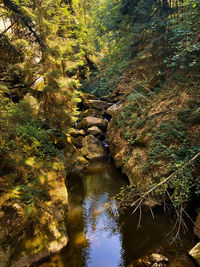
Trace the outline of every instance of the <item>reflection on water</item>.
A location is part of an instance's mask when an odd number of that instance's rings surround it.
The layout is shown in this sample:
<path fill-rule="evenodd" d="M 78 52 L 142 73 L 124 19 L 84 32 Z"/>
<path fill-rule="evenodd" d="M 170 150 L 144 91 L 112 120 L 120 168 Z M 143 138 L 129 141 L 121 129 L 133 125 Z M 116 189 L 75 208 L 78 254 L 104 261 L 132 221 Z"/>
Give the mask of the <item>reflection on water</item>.
<path fill-rule="evenodd" d="M 170 231 L 174 223 L 173 219 L 168 216 L 160 212 L 155 213 L 155 219 L 152 218 L 150 212 L 143 212 L 140 228 L 137 231 L 138 218 L 138 214 L 132 215 L 129 210 L 125 214 L 118 217 L 109 213 L 104 204 L 117 193 L 120 189 L 127 181 L 120 172 L 111 164 L 99 164 L 89 168 L 87 173 L 82 178 L 78 177 L 69 177 L 67 183 L 69 194 L 69 206 L 68 231 L 70 240 L 68 246 L 59 254 L 51 258 L 50 262 L 40 265 L 43 267 L 76 267 L 83 266 L 94 267 L 143 266 L 140 258 L 153 252 L 160 251 L 161 247 L 167 250 L 169 257 L 175 258 L 178 253 L 184 249 L 178 251 L 176 247 L 168 246 L 169 237 L 166 237 L 166 233 Z M 189 267 L 193 266 L 186 256 L 182 253 L 182 258 L 184 255 L 184 261 L 177 265 L 177 260 L 175 266 Z M 188 241 L 190 236 L 183 237 L 184 246 L 189 247 L 193 246 Z"/>
<path fill-rule="evenodd" d="M 121 259 L 121 234 L 118 229 L 117 224 L 105 208 L 103 204 L 109 200 L 109 194 L 106 193 L 95 197 L 87 197 L 84 202 L 85 212 L 86 212 L 85 216 L 86 230 L 86 236 L 90 243 L 90 247 L 88 253 L 90 255 L 86 262 L 86 266 L 94 266 L 98 267 L 103 266 L 119 266 Z"/>
<path fill-rule="evenodd" d="M 88 246 L 86 246 L 83 252 L 85 256 L 85 266 L 96 267 L 109 266 L 107 267 L 120 266 L 122 251 L 121 240 L 121 233 L 119 230 L 118 223 L 115 218 L 111 215 L 105 207 L 104 204 L 119 191 L 120 187 L 124 185 L 125 181 L 121 174 L 119 175 L 118 171 L 110 165 L 100 165 L 93 168 L 91 167 L 82 179 L 82 187 L 78 187 L 77 193 L 84 195 L 81 203 L 83 210 L 82 217 L 83 215 L 84 227 L 83 232 L 88 242 Z M 71 192 L 70 197 L 72 199 L 76 198 L 74 192 Z"/>

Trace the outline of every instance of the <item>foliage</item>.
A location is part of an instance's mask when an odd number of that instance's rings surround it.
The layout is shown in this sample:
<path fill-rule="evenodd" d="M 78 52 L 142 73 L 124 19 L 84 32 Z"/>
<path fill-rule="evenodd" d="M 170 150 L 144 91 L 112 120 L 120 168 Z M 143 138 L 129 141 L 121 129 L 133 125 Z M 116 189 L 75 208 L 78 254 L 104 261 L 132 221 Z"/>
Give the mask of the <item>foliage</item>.
<path fill-rule="evenodd" d="M 88 75 L 89 69 L 84 50 L 86 45 L 82 39 L 82 27 L 77 20 L 72 7 L 61 1 L 36 1 L 14 0 L 10 1 L 1 1 L 1 19 L 11 21 L 11 30 L 5 32 L 5 38 L 0 38 L 1 54 L 7 54 L 0 59 L 1 71 L 0 77 L 2 81 L 0 85 L 0 139 L 1 175 L 4 188 L 15 190 L 25 204 L 31 204 L 39 195 L 40 199 L 44 192 L 40 192 L 38 188 L 41 182 L 39 177 L 43 175 L 45 184 L 45 174 L 50 171 L 54 171 L 64 175 L 62 162 L 59 157 L 60 151 L 67 145 L 65 134 L 71 126 L 72 127 L 78 115 L 77 104 L 81 101 L 77 89 L 81 80 Z M 43 78 L 43 82 L 37 85 L 38 78 Z"/>
<path fill-rule="evenodd" d="M 11 161 L 19 156 L 22 163 L 28 157 L 33 157 L 54 159 L 58 155 L 57 140 L 62 138 L 75 121 L 78 114 L 77 105 L 81 100 L 76 89 L 78 88 L 101 97 L 112 93 L 119 83 L 124 84 L 123 74 L 132 67 L 143 52 L 150 51 L 154 59 L 158 61 L 159 68 L 158 73 L 162 73 L 179 70 L 175 75 L 177 80 L 182 81 L 182 76 L 187 76 L 179 71 L 193 71 L 193 75 L 199 78 L 198 74 L 200 50 L 199 39 L 199 13 L 200 9 L 198 0 L 177 1 L 173 6 L 174 1 L 132 0 L 104 0 L 100 1 L 88 0 L 83 1 L 77 0 L 67 2 L 58 0 L 54 1 L 50 0 L 45 1 L 14 0 L 10 1 L 1 1 L 1 15 L 4 20 L 9 18 L 12 24 L 11 31 L 5 32 L 11 60 L 2 63 L 1 69 L 0 102 L 1 114 L 0 118 L 1 134 L 0 141 L 1 155 L 3 159 L 2 166 L 17 166 Z M 199 150 L 199 146 L 188 138 L 187 124 L 198 124 L 200 120 L 198 107 L 192 108 L 188 107 L 183 110 L 178 110 L 176 114 L 176 120 L 167 119 L 158 126 L 153 124 L 153 119 L 148 116 L 147 100 L 152 94 L 143 91 L 147 86 L 136 81 L 131 76 L 130 91 L 127 95 L 127 103 L 115 120 L 116 128 L 122 127 L 121 136 L 132 146 L 145 146 L 145 137 L 151 137 L 148 147 L 148 160 L 143 167 L 144 173 L 148 171 L 154 171 L 154 167 L 168 162 L 169 172 L 182 165 Z M 197 166 L 191 166 L 169 184 L 169 188 L 173 202 L 177 206 L 185 202 L 190 198 L 193 191 L 199 192 L 198 183 L 194 182 L 194 171 Z M 23 99 L 28 93 L 36 99 L 39 104 L 38 114 L 34 114 L 33 107 Z M 37 77 L 44 77 L 44 83 L 39 87 L 32 87 Z M 137 137 L 136 131 L 147 127 L 142 136 Z M 161 82 L 154 87 L 161 91 L 165 86 Z M 35 195 L 28 188 L 21 188 L 30 195 Z M 130 158 L 129 154 L 124 157 L 123 161 L 127 162 Z M 144 110 L 140 107 L 144 104 Z"/>
<path fill-rule="evenodd" d="M 161 72 L 164 65 L 164 72 L 169 76 L 173 74 L 175 78 L 180 84 L 187 83 L 190 75 L 195 79 L 199 79 L 198 73 L 199 69 L 199 21 L 199 0 L 173 1 L 138 1 L 123 0 L 119 1 L 102 2 L 102 7 L 97 6 L 93 13 L 96 24 L 94 37 L 97 39 L 93 41 L 96 45 L 96 49 L 104 55 L 100 65 L 101 73 L 91 77 L 90 81 L 84 85 L 81 89 L 99 96 L 112 93 L 116 88 L 118 84 L 122 85 L 127 82 L 123 80 L 122 73 L 126 73 L 127 69 L 131 69 L 131 62 L 133 59 L 133 64 L 139 64 L 137 58 L 141 51 L 144 52 L 148 49 L 145 45 L 151 47 L 149 50 L 157 61 Z M 144 173 L 151 171 L 158 181 L 160 179 L 154 171 L 156 167 L 165 168 L 165 163 L 168 166 L 165 174 L 169 174 L 179 167 L 184 165 L 189 159 L 199 152 L 199 146 L 196 135 L 194 142 L 189 136 L 188 129 L 188 125 L 199 124 L 198 108 L 195 107 L 177 111 L 175 120 L 166 119 L 159 126 L 154 123 L 154 118 L 148 117 L 148 105 L 144 98 L 149 98 L 150 95 L 146 94 L 143 87 L 138 86 L 134 92 L 130 86 L 130 92 L 126 100 L 126 104 L 118 116 L 114 119 L 115 127 L 121 129 L 121 138 L 123 138 L 128 142 L 130 146 L 146 146 L 144 139 L 150 140 L 147 147 L 148 161 L 144 163 L 143 167 Z M 179 207 L 191 199 L 194 192 L 199 193 L 199 184 L 195 177 L 195 171 L 198 166 L 194 165 L 185 169 L 175 178 L 168 185 L 168 190 L 175 207 Z M 164 82 L 157 85 L 157 93 L 164 90 L 168 87 Z M 136 134 L 138 129 L 145 129 L 143 136 L 137 137 Z M 166 188 L 158 189 L 161 194 L 166 193 Z M 126 162 L 128 157 L 124 156 L 123 162 Z M 93 26 L 93 21 L 90 21 L 91 27 Z M 110 19 L 104 20 L 108 15 Z M 138 105 L 138 110 L 134 107 Z"/>
<path fill-rule="evenodd" d="M 168 20 L 168 27 L 170 28 L 169 43 L 174 52 L 164 59 L 164 62 L 168 64 L 169 67 L 180 68 L 185 70 L 190 68 L 195 69 L 200 67 L 198 62 L 200 51 L 200 46 L 198 40 L 198 34 L 200 29 L 200 25 L 199 12 L 200 12 L 199 1 L 195 0 L 187 0 L 182 3 L 182 8 L 183 12 L 181 12 L 176 18 L 175 16 Z"/>

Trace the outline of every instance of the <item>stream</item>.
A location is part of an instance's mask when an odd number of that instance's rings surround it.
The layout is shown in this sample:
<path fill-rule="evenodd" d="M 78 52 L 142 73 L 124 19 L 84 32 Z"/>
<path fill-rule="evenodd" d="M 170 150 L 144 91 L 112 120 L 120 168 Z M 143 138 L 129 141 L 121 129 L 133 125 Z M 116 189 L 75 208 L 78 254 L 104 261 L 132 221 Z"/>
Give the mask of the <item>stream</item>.
<path fill-rule="evenodd" d="M 154 212 L 154 219 L 148 209 L 144 210 L 142 215 L 141 223 L 137 231 L 139 214 L 133 214 L 128 209 L 125 213 L 118 216 L 112 214 L 105 206 L 109 199 L 119 192 L 120 188 L 128 183 L 125 177 L 121 173 L 112 163 L 104 162 L 99 162 L 93 166 L 90 166 L 82 178 L 78 177 L 67 177 L 67 186 L 69 194 L 69 205 L 68 224 L 69 242 L 67 247 L 60 253 L 54 256 L 47 262 L 39 265 L 41 267 L 69 267 L 79 267 L 83 266 L 94 267 L 109 267 L 126 266 L 130 267 L 139 266 L 144 266 L 141 259 L 142 258 L 154 252 L 162 254 L 168 257 L 171 263 L 167 266 L 186 267 L 190 267 L 194 266 L 186 253 L 188 249 L 192 247 L 193 237 L 191 233 L 181 233 L 181 244 L 175 245 L 170 243 L 172 236 L 169 234 L 175 223 L 173 216 L 163 212 L 163 208 L 157 208 Z"/>

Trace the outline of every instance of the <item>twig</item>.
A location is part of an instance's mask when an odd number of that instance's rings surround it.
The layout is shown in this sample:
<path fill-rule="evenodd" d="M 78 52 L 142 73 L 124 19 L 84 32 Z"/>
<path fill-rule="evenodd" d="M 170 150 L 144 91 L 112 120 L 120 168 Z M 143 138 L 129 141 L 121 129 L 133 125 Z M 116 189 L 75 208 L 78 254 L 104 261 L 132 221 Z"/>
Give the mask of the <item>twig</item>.
<path fill-rule="evenodd" d="M 134 98 L 142 112 L 144 112 L 144 111 L 141 106 L 139 102 L 135 97 L 134 95 Z"/>
<path fill-rule="evenodd" d="M 142 202 L 143 200 L 142 198 L 132 213 L 133 214 L 134 214 Z"/>
<path fill-rule="evenodd" d="M 155 217 L 153 211 L 151 207 L 149 207 L 153 220 L 155 220 Z"/>
<path fill-rule="evenodd" d="M 139 95 L 145 99 L 149 101 L 152 101 L 146 97 L 138 92 L 134 89 L 131 90 L 135 92 L 135 93 Z"/>
<path fill-rule="evenodd" d="M 142 213 L 141 204 L 139 207 L 139 218 L 137 227 L 137 231 L 139 229 L 141 221 Z"/>

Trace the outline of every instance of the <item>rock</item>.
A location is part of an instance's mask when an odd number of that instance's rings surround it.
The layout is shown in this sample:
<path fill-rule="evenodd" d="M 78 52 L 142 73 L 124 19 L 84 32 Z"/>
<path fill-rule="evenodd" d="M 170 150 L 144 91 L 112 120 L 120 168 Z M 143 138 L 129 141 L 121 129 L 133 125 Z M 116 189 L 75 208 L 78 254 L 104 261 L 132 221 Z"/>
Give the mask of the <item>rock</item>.
<path fill-rule="evenodd" d="M 169 261 L 168 258 L 160 254 L 152 253 L 149 257 L 152 262 L 157 263 L 163 262 L 166 263 Z"/>
<path fill-rule="evenodd" d="M 91 134 L 98 137 L 103 137 L 104 135 L 104 134 L 101 129 L 96 126 L 94 126 L 87 129 L 88 134 Z"/>
<path fill-rule="evenodd" d="M 82 144 L 83 136 L 78 136 L 77 138 L 73 138 L 72 136 L 72 144 L 77 148 L 81 148 L 82 146 Z"/>
<path fill-rule="evenodd" d="M 89 162 L 88 161 L 82 154 L 81 151 L 81 149 L 78 149 L 73 155 L 71 159 L 72 160 L 68 160 L 66 168 L 68 169 L 68 175 L 69 173 L 72 174 L 78 174 L 78 175 L 82 174 L 85 169 L 88 165 Z"/>
<path fill-rule="evenodd" d="M 80 94 L 80 96 L 83 101 L 92 100 L 97 100 L 99 99 L 95 96 L 91 94 L 87 93 L 81 91 Z"/>
<path fill-rule="evenodd" d="M 37 116 L 39 112 L 40 108 L 40 104 L 38 100 L 29 93 L 25 95 L 24 98 L 25 101 L 28 102 L 32 110 L 33 114 L 33 115 Z"/>
<path fill-rule="evenodd" d="M 106 156 L 106 152 L 104 147 L 100 141 L 95 137 L 93 135 L 89 135 L 84 138 L 83 137 L 82 146 L 81 153 L 87 158 L 91 160 L 92 159 L 100 158 L 104 158 Z"/>
<path fill-rule="evenodd" d="M 86 133 L 82 128 L 79 132 L 79 133 L 81 136 L 85 136 L 86 134 Z"/>
<path fill-rule="evenodd" d="M 199 239 L 200 237 L 200 212 L 199 212 L 195 221 L 194 230 L 195 236 L 196 234 Z"/>
<path fill-rule="evenodd" d="M 113 117 L 113 116 L 117 115 L 120 109 L 122 108 L 123 104 L 113 104 L 113 105 L 109 107 L 106 111 L 107 114 Z"/>
<path fill-rule="evenodd" d="M 101 128 L 103 130 L 105 130 L 107 126 L 107 122 L 106 120 L 102 118 L 91 117 L 87 117 L 82 120 L 82 121 L 78 123 L 77 127 L 79 128 L 77 129 L 87 129 L 93 126 L 95 126 Z"/>
<path fill-rule="evenodd" d="M 83 102 L 83 105 L 88 108 L 92 108 L 100 110 L 104 110 L 108 108 L 108 107 L 112 105 L 111 103 L 108 103 L 104 101 L 98 100 L 87 100 Z"/>
<path fill-rule="evenodd" d="M 39 195 L 34 198 L 34 206 L 28 206 L 24 203 L 20 204 L 19 200 L 9 207 L 6 207 L 6 216 L 11 212 L 11 216 L 6 219 L 6 230 L 10 237 L 7 236 L 6 241 L 8 244 L 4 245 L 7 250 L 11 247 L 11 253 L 7 256 L 10 261 L 9 267 L 19 267 L 32 265 L 34 263 L 48 257 L 53 254 L 58 252 L 66 246 L 68 242 L 66 214 L 68 209 L 68 196 L 65 184 L 65 176 L 64 165 L 60 164 L 58 167 L 58 162 L 52 162 L 53 167 L 44 173 L 46 162 L 37 162 L 39 170 L 42 169 L 43 172 L 40 176 L 39 188 L 43 192 L 42 199 Z M 8 265 L 2 263 L 0 259 L 0 266 L 3 267 Z M 2 251 L 0 245 L 0 256 L 5 255 Z M 4 238 L 0 235 L 0 244 Z M 1 207 L 1 211 L 3 211 L 4 207 Z"/>
<path fill-rule="evenodd" d="M 149 258 L 150 257 L 146 257 L 142 259 L 143 264 L 147 267 L 151 266 L 152 264 L 152 263 Z"/>
<path fill-rule="evenodd" d="M 96 109 L 87 109 L 83 111 L 82 111 L 79 116 L 79 121 L 83 119 L 85 117 L 96 117 L 98 115 L 102 115 L 100 114 L 101 112 Z"/>
<path fill-rule="evenodd" d="M 198 264 L 199 267 L 200 265 L 200 242 L 196 244 L 195 247 L 194 247 L 189 251 L 189 255 L 193 258 L 194 258 L 194 259 Z"/>
<path fill-rule="evenodd" d="M 76 130 L 74 129 L 70 131 L 70 134 L 71 136 L 77 138 L 75 137 L 84 136 L 86 135 L 86 133 L 83 129 L 79 130 Z"/>
<path fill-rule="evenodd" d="M 18 202 L 13 203 L 11 199 L 9 199 L 9 195 L 7 201 L 5 201 L 7 197 L 6 193 L 3 197 L 3 194 L 0 199 L 0 203 L 4 202 L 3 201 L 7 202 L 11 202 L 11 203 L 6 203 L 2 205 L 0 205 L 0 265 L 1 267 L 5 267 L 10 266 L 11 257 L 13 252 L 15 250 L 23 235 L 23 231 L 27 224 L 28 218 L 22 206 L 17 203 Z"/>

